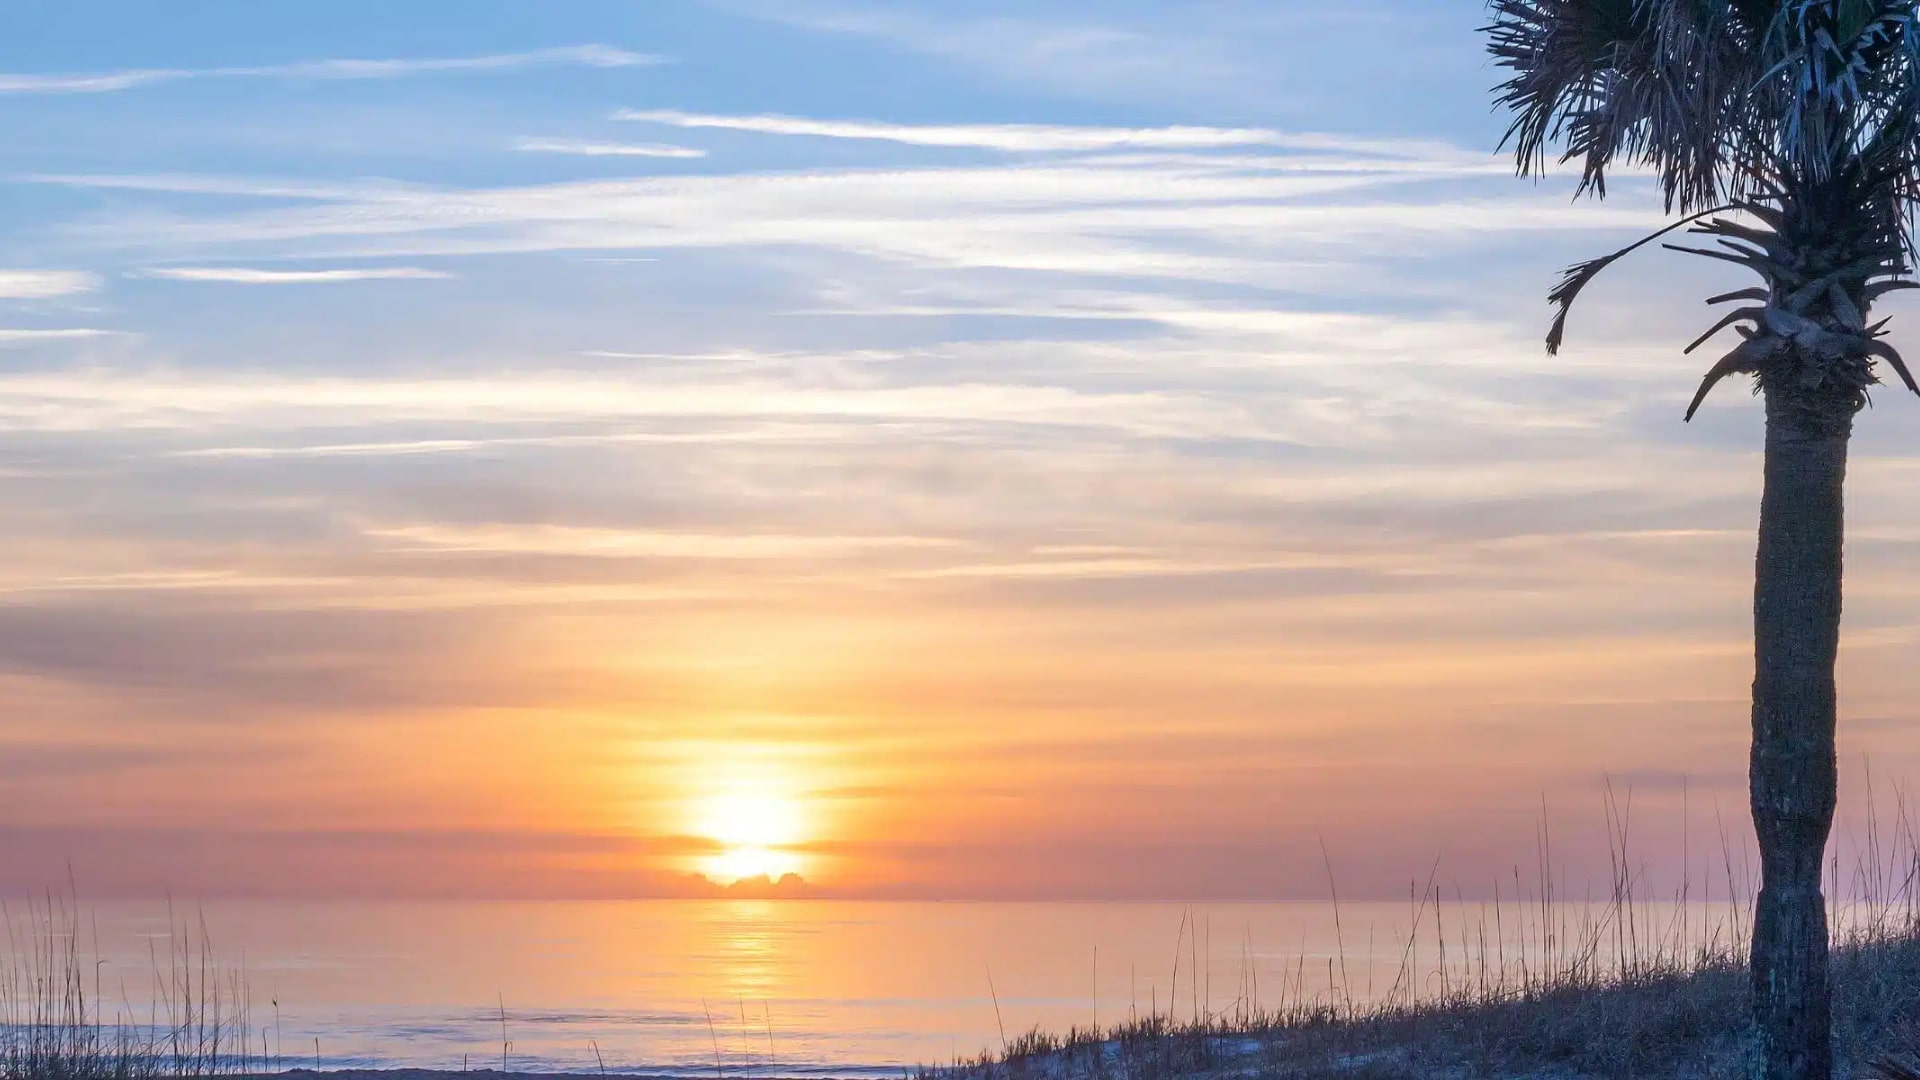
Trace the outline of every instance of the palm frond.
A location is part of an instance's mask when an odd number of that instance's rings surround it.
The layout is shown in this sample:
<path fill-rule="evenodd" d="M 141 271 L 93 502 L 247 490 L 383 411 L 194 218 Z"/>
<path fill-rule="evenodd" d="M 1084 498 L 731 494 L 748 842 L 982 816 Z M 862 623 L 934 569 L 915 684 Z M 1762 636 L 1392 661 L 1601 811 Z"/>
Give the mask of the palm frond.
<path fill-rule="evenodd" d="M 1882 1058 L 1872 1066 L 1882 1080 L 1920 1080 L 1920 1068 L 1915 1068 L 1892 1058 Z"/>
<path fill-rule="evenodd" d="M 1894 369 L 1908 389 L 1920 396 L 1920 386 L 1908 368 L 1901 354 L 1891 346 L 1882 341 L 1872 340 L 1865 345 L 1866 354 L 1885 360 Z"/>
<path fill-rule="evenodd" d="M 1735 374 L 1757 374 L 1766 362 L 1784 346 L 1780 339 L 1768 337 L 1758 337 L 1748 339 L 1724 356 L 1708 371 L 1685 412 L 1684 421 L 1690 422 L 1711 391 L 1725 378 Z"/>
<path fill-rule="evenodd" d="M 1736 167 L 1754 156 L 1756 148 L 1743 145 L 1747 131 L 1736 114 L 1758 73 L 1754 64 L 1755 20 L 1727 0 L 1494 0 L 1488 47 L 1497 64 L 1513 73 L 1496 91 L 1498 103 L 1515 114 L 1507 139 L 1522 173 L 1536 176 L 1547 170 L 1548 145 L 1562 144 L 1561 162 L 1581 162 L 1580 191 L 1605 195 L 1608 171 L 1618 162 L 1655 169 L 1670 207 L 1684 211 L 1757 190 L 1743 180 L 1759 170 Z"/>
<path fill-rule="evenodd" d="M 1764 308 L 1749 307 L 1736 310 L 1720 320 L 1686 347 L 1682 352 L 1689 355 L 1712 338 L 1726 329 L 1742 321 L 1749 321 L 1758 324 L 1764 315 Z"/>
<path fill-rule="evenodd" d="M 1609 255 L 1575 264 L 1565 271 L 1561 281 L 1549 295 L 1549 302 L 1558 309 L 1546 339 L 1549 354 L 1557 354 L 1564 340 L 1565 327 L 1573 304 L 1581 293 L 1600 273 L 1623 257 L 1705 217 L 1741 208 L 1733 205 L 1724 205 L 1695 213 L 1671 224 Z"/>

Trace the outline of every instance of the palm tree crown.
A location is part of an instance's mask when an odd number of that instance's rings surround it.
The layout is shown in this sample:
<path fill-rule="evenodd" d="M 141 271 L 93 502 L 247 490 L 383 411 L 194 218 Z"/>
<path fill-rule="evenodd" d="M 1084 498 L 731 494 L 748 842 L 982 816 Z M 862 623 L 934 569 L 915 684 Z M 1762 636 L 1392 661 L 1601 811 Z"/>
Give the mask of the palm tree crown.
<path fill-rule="evenodd" d="M 1864 316 L 1873 300 L 1904 283 L 1915 250 L 1910 215 L 1920 188 L 1920 21 L 1914 0 L 1494 0 L 1489 50 L 1511 76 L 1498 90 L 1498 102 L 1515 114 L 1507 139 L 1524 174 L 1539 175 L 1547 169 L 1550 145 L 1563 148 L 1558 160 L 1581 163 L 1580 191 L 1604 196 L 1610 173 L 1623 167 L 1654 174 L 1671 210 L 1686 215 L 1659 235 L 1688 224 L 1715 241 L 1714 247 L 1684 250 L 1741 264 L 1760 276 L 1764 287 L 1713 299 L 1750 301 L 1706 335 L 1739 324 L 1748 339 L 1710 371 L 1693 408 L 1720 378 L 1742 371 L 1768 380 L 1788 342 L 1799 344 L 1795 376 L 1849 391 L 1856 408 L 1873 382 L 1872 357 L 1885 358 L 1915 393 L 1920 391 L 1902 361 Z M 1568 307 L 1593 276 L 1631 249 L 1574 266 L 1551 298 L 1560 308 L 1547 341 L 1552 352 L 1561 344 Z"/>

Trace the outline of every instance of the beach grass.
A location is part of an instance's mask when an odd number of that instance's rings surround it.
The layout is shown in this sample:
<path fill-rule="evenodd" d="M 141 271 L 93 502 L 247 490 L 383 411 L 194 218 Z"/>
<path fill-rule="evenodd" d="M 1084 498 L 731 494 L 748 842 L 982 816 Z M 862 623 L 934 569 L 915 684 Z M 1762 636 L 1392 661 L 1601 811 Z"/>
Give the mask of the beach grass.
<path fill-rule="evenodd" d="M 1016 1037 L 1002 1051 L 918 1074 L 922 1080 L 1166 1080 L 1174 1078 L 1279 1077 L 1334 1080 L 1638 1078 L 1642 1080 L 1743 1080 L 1748 1076 L 1745 959 L 1727 951 L 1669 969 L 1647 968 L 1622 977 L 1507 990 L 1481 986 L 1421 1003 L 1344 1008 L 1332 1005 L 1174 1021 L 1162 1016 L 1126 1021 L 1109 1028 L 1054 1035 L 1036 1031 Z M 1837 1042 L 1845 1076 L 1877 1077 L 1876 1062 L 1913 1062 L 1920 1053 L 1913 1022 L 1920 1017 L 1920 935 L 1908 931 L 1844 943 L 1833 954 Z"/>
<path fill-rule="evenodd" d="M 157 935 L 150 939 L 151 985 L 142 987 L 136 1007 L 134 988 L 107 982 L 91 925 L 70 895 L 49 894 L 23 909 L 0 905 L 8 950 L 7 962 L 0 966 L 0 1080 L 137 1080 L 254 1075 L 279 1069 L 263 1039 L 256 1044 L 250 1021 L 251 1000 L 243 969 L 221 962 L 203 920 L 181 921 L 169 905 L 164 945 Z"/>
<path fill-rule="evenodd" d="M 1214 1080 L 1260 1077 L 1336 1080 L 1742 1080 L 1751 1075 L 1747 954 L 1751 921 L 1749 871 L 1722 833 L 1717 891 L 1724 899 L 1710 925 L 1695 924 L 1706 883 L 1687 879 L 1671 897 L 1648 898 L 1629 847 L 1628 812 L 1608 796 L 1613 878 L 1602 901 L 1567 903 L 1557 894 L 1544 824 L 1537 876 L 1482 904 L 1446 896 L 1432 880 L 1411 889 L 1411 918 L 1395 979 L 1383 990 L 1350 982 L 1345 949 L 1312 968 L 1303 957 L 1280 987 L 1256 985 L 1251 955 L 1236 974 L 1239 992 L 1225 1007 L 1179 1009 L 1180 996 L 1115 1024 L 1056 1033 L 1029 1030 L 976 1057 L 918 1071 L 916 1080 Z M 1829 893 L 1843 898 L 1831 912 L 1835 1044 L 1840 1078 L 1920 1080 L 1920 837 L 1901 799 L 1888 829 L 1877 812 L 1850 845 L 1854 859 L 1843 882 L 1837 853 L 1830 864 Z"/>

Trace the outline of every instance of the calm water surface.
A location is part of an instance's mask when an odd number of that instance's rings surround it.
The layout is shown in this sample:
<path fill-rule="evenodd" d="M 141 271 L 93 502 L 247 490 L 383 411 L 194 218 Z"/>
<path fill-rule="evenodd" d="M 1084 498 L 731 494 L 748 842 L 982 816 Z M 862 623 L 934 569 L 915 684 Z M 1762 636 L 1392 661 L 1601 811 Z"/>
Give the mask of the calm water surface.
<path fill-rule="evenodd" d="M 1385 994 L 1409 957 L 1407 904 L 1345 904 L 1338 934 L 1329 905 L 953 904 L 719 901 L 598 903 L 213 903 L 174 911 L 175 920 L 207 926 L 220 967 L 245 968 L 254 1053 L 262 1042 L 289 1067 L 319 1061 L 326 1066 L 500 1067 L 503 1046 L 514 1069 L 632 1069 L 700 1075 L 895 1075 L 904 1067 L 978 1053 L 1034 1026 L 1054 1030 L 1124 1019 L 1130 1011 L 1229 1012 L 1239 1003 L 1325 994 L 1332 979 L 1361 998 Z M 169 917 L 165 904 L 114 903 L 83 908 L 82 952 L 96 955 L 108 1009 L 147 1010 L 155 994 L 155 954 L 165 963 Z M 1482 920 L 1470 907 L 1445 913 L 1454 963 Z M 1410 958 L 1424 980 L 1438 981 L 1431 923 Z M 1508 961 L 1530 947 L 1509 922 Z M 1704 910 L 1688 917 L 1703 926 L 1713 920 Z"/>

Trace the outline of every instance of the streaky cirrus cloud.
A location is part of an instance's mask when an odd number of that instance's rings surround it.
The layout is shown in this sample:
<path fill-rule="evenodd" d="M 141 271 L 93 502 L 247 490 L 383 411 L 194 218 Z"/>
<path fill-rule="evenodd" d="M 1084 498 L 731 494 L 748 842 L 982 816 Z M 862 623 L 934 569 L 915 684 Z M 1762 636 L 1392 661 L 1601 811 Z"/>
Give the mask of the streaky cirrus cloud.
<path fill-rule="evenodd" d="M 44 270 L 0 269 L 0 299 L 48 299 L 92 291 L 99 288 L 99 276 L 88 272 L 68 270 Z"/>
<path fill-rule="evenodd" d="M 258 285 L 309 284 L 383 280 L 442 280 L 454 278 L 450 273 L 418 267 L 396 267 L 278 270 L 241 267 L 164 267 L 139 271 L 138 276 L 172 281 Z"/>
<path fill-rule="evenodd" d="M 1436 147 L 1430 157 L 1297 153 L 1228 156 L 1181 152 L 944 165 L 619 178 L 509 187 L 436 188 L 378 183 L 310 190 L 279 180 L 169 175 L 45 177 L 52 184 L 199 195 L 212 191 L 244 197 L 299 191 L 310 206 L 261 208 L 184 206 L 164 216 L 76 225 L 77 232 L 181 259 L 184 251 L 208 252 L 205 258 L 393 259 L 571 250 L 805 247 L 944 269 L 973 268 L 1325 287 L 1327 259 L 1349 263 L 1363 252 L 1408 254 L 1484 236 L 1644 225 L 1656 212 L 1628 198 L 1606 208 L 1573 208 L 1550 196 L 1494 197 L 1456 182 L 1490 180 L 1484 163 L 1453 147 Z M 1450 187 L 1383 198 L 1380 189 L 1440 183 Z"/>
<path fill-rule="evenodd" d="M 540 66 L 573 65 L 603 68 L 644 66 L 664 62 L 662 57 L 597 44 L 592 44 L 466 57 L 373 59 L 325 59 L 276 65 L 205 68 L 145 68 L 89 73 L 0 73 L 0 95 L 112 93 L 160 84 L 204 79 L 271 78 L 335 81 L 389 79 L 440 73 L 499 72 Z"/>
<path fill-rule="evenodd" d="M 1091 19 L 1072 12 L 1046 12 L 1043 5 L 967 5 L 965 10 L 900 4 L 742 0 L 717 0 L 718 4 L 738 14 L 819 33 L 863 38 L 1021 83 L 1096 97 L 1188 95 L 1224 83 L 1252 83 L 1262 72 L 1244 56 L 1248 37 L 1263 45 L 1266 34 L 1250 34 L 1251 27 L 1241 26 L 1239 40 L 1210 31 L 1211 12 L 1182 12 L 1183 17 L 1155 26 L 1112 21 L 1110 12 Z"/>
<path fill-rule="evenodd" d="M 569 138 L 543 137 L 524 137 L 512 144 L 514 149 L 521 152 L 546 153 L 594 157 L 605 156 L 627 156 L 672 159 L 697 159 L 707 157 L 707 152 L 701 149 L 660 143 L 629 143 Z"/>
<path fill-rule="evenodd" d="M 848 557 L 891 549 L 924 549 L 957 546 L 951 539 L 916 535 L 740 534 L 677 533 L 659 530 L 622 530 L 573 526 L 476 526 L 404 525 L 366 527 L 363 534 L 412 551 L 505 554 L 559 554 L 604 558 L 677 558 L 739 560 L 818 557 Z"/>
<path fill-rule="evenodd" d="M 1138 128 L 1048 124 L 906 124 L 867 120 L 821 119 L 778 114 L 726 115 L 664 110 L 621 109 L 612 114 L 615 120 L 651 123 L 690 129 L 718 129 L 772 135 L 879 141 L 934 147 L 964 148 L 1016 152 L 1083 152 L 1139 148 L 1192 150 L 1258 146 L 1311 151 L 1345 150 L 1395 154 L 1430 154 L 1439 149 L 1457 157 L 1462 152 L 1434 140 L 1395 140 L 1355 138 L 1319 133 L 1289 133 L 1266 128 L 1232 128 L 1188 125 Z"/>
<path fill-rule="evenodd" d="M 58 341 L 79 340 L 117 335 L 119 331 L 95 328 L 59 328 L 41 329 L 19 328 L 0 328 L 0 347 Z"/>
<path fill-rule="evenodd" d="M 1210 105 L 1319 117 L 1370 101 L 1380 85 L 1394 84 L 1415 95 L 1423 82 L 1443 84 L 1479 67 L 1469 18 L 1424 0 L 1367 0 L 1337 5 L 1227 0 L 1202 5 L 1057 3 L 1046 0 L 982 0 L 964 5 L 887 0 L 706 0 L 735 14 L 917 56 L 1023 94 L 1048 93 L 1163 110 L 1170 105 Z M 1367 40 L 1371 48 L 1334 57 L 1323 45 L 1326 41 Z"/>

